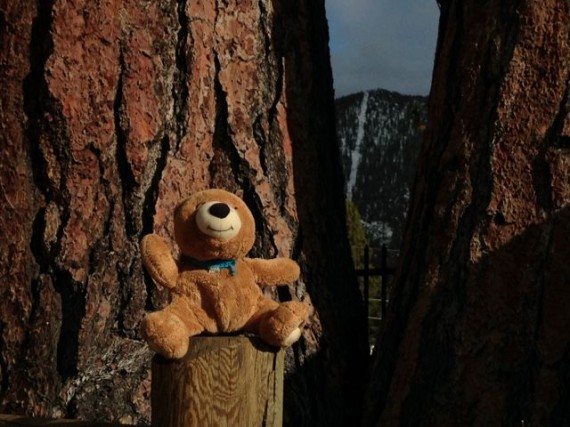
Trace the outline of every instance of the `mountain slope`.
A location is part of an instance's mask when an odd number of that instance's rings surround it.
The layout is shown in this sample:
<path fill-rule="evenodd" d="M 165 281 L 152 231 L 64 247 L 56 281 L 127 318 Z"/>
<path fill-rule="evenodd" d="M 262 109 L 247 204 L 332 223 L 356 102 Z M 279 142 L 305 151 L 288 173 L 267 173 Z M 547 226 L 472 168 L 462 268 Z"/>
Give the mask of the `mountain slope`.
<path fill-rule="evenodd" d="M 421 127 L 425 115 L 427 99 L 421 96 L 409 96 L 379 89 L 346 96 L 336 100 L 337 126 L 337 137 L 340 144 L 345 182 L 346 197 L 354 202 L 360 212 L 371 242 L 375 246 L 385 243 L 391 250 L 399 247 L 415 170 L 421 137 Z"/>

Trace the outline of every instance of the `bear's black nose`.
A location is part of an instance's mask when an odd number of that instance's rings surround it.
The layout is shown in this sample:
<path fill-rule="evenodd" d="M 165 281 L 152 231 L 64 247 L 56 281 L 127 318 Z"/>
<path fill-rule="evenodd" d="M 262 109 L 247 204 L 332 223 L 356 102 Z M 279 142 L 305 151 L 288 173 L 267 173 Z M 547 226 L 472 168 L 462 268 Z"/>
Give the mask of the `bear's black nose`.
<path fill-rule="evenodd" d="M 211 215 L 221 219 L 225 218 L 229 214 L 230 210 L 229 206 L 227 204 L 223 203 L 216 203 L 209 207 L 208 211 Z"/>

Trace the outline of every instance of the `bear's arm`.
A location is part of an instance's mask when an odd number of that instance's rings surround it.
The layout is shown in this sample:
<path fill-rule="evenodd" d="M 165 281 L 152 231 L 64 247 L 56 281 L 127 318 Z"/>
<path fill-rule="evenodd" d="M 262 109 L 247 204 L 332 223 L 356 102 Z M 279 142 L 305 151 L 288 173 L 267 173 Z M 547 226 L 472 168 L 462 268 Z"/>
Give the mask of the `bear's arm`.
<path fill-rule="evenodd" d="M 172 256 L 169 248 L 164 240 L 156 234 L 150 234 L 143 237 L 140 245 L 142 262 L 154 281 L 158 284 L 168 288 L 174 288 L 177 282 L 178 272 L 177 264 Z"/>
<path fill-rule="evenodd" d="M 246 258 L 244 260 L 254 272 L 256 278 L 256 282 L 260 285 L 284 285 L 291 284 L 299 278 L 300 272 L 299 265 L 293 260 L 286 258 L 280 258 L 267 260 L 258 258 Z"/>

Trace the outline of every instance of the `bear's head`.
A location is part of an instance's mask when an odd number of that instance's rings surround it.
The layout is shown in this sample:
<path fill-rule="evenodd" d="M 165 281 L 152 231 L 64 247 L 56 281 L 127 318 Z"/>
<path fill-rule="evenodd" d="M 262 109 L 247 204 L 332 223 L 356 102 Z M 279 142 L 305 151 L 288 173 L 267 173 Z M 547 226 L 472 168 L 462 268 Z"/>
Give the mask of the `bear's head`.
<path fill-rule="evenodd" d="M 182 202 L 177 206 L 174 217 L 174 231 L 175 239 L 182 254 L 203 261 L 218 259 L 233 259 L 243 257 L 249 252 L 255 242 L 255 223 L 252 213 L 244 202 L 234 194 L 218 189 L 210 189 L 195 194 Z"/>

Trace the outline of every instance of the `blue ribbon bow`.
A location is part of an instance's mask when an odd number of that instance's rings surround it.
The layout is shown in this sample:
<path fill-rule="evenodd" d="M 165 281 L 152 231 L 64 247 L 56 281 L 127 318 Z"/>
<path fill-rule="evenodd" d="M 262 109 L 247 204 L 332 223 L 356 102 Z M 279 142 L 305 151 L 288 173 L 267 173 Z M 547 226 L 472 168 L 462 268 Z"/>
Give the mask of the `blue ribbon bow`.
<path fill-rule="evenodd" d="M 222 260 L 222 259 L 207 261 L 202 261 L 189 257 L 185 257 L 185 259 L 191 266 L 206 269 L 211 272 L 219 271 L 225 268 L 229 270 L 231 275 L 234 276 L 236 275 L 236 259 Z"/>

